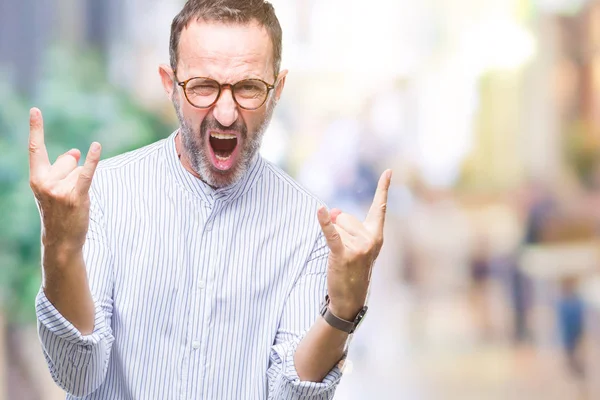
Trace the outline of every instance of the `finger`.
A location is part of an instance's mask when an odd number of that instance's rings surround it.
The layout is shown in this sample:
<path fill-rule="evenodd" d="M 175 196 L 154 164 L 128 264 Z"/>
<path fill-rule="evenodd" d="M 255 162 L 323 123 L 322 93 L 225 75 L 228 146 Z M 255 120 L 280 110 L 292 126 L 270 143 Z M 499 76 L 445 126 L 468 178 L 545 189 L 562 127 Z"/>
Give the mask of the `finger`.
<path fill-rule="evenodd" d="M 334 225 L 335 228 L 340 236 L 342 242 L 345 248 L 353 249 L 354 248 L 359 244 L 359 239 L 348 232 L 345 229 L 338 225 Z"/>
<path fill-rule="evenodd" d="M 391 182 L 392 170 L 386 170 L 381 176 L 379 180 L 378 185 L 373 202 L 365 221 L 365 224 L 371 232 L 375 232 L 382 233 L 386 212 L 389 187 Z"/>
<path fill-rule="evenodd" d="M 356 237 L 361 237 L 366 236 L 367 233 L 363 224 L 363 223 L 353 216 L 349 214 L 345 213 L 341 213 L 336 217 L 335 225 L 342 228 L 350 235 Z"/>
<path fill-rule="evenodd" d="M 340 236 L 345 248 L 353 252 L 366 253 L 371 251 L 371 241 L 369 238 L 368 234 L 354 235 L 349 232 L 341 226 L 336 224 L 335 227 Z"/>
<path fill-rule="evenodd" d="M 59 156 L 56 161 L 51 167 L 48 176 L 49 179 L 54 180 L 59 180 L 64 179 L 68 175 L 76 168 L 78 164 L 79 154 L 79 150 L 73 149 Z"/>
<path fill-rule="evenodd" d="M 32 108 L 30 111 L 30 124 L 29 147 L 30 174 L 38 174 L 50 167 L 50 163 L 44 141 L 43 118 L 40 110 L 36 108 Z"/>
<path fill-rule="evenodd" d="M 336 220 L 337 218 L 342 212 L 340 209 L 334 208 L 330 210 L 330 214 L 331 220 L 333 224 L 336 224 Z"/>
<path fill-rule="evenodd" d="M 325 237 L 328 245 L 332 253 L 337 254 L 341 254 L 344 250 L 344 246 L 342 241 L 340 235 L 333 224 L 329 213 L 325 207 L 321 207 L 318 211 L 318 219 Z"/>
<path fill-rule="evenodd" d="M 81 153 L 80 150 L 76 149 L 72 149 L 65 153 L 66 154 L 72 156 L 74 159 L 75 157 L 76 162 L 79 163 L 81 157 Z"/>
<path fill-rule="evenodd" d="M 75 188 L 80 175 L 83 169 L 83 166 L 78 166 L 72 171 L 71 171 L 63 181 L 67 187 Z"/>
<path fill-rule="evenodd" d="M 86 157 L 86 159 L 81 172 L 78 179 L 76 188 L 80 194 L 85 194 L 89 191 L 95 171 L 100 159 L 101 151 L 101 146 L 99 143 L 95 142 L 91 144 L 91 145 Z"/>

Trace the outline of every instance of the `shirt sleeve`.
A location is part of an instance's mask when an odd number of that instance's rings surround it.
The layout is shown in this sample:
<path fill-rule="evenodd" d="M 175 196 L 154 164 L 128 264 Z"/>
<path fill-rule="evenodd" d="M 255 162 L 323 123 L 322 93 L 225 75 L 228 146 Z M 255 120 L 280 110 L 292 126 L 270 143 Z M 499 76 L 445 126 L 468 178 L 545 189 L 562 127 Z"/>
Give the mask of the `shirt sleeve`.
<path fill-rule="evenodd" d="M 306 263 L 304 271 L 294 286 L 286 302 L 274 344 L 271 349 L 270 364 L 268 371 L 269 399 L 276 400 L 328 400 L 333 399 L 334 392 L 343 374 L 337 364 L 321 382 L 300 381 L 294 362 L 294 355 L 298 345 L 318 316 L 320 306 L 326 295 L 326 280 L 327 262 L 329 251 L 324 236 L 320 234 L 311 255 Z"/>
<path fill-rule="evenodd" d="M 113 279 L 113 257 L 108 246 L 103 212 L 92 189 L 91 193 L 90 222 L 86 239 L 83 249 L 83 254 L 95 308 L 95 322 L 93 332 L 89 335 L 82 335 L 78 329 L 65 319 L 48 299 L 42 288 L 36 299 L 36 311 L 38 322 L 38 331 L 44 355 L 54 381 L 63 389 L 73 396 L 82 397 L 92 393 L 105 381 L 112 344 L 114 340 L 111 327 Z"/>

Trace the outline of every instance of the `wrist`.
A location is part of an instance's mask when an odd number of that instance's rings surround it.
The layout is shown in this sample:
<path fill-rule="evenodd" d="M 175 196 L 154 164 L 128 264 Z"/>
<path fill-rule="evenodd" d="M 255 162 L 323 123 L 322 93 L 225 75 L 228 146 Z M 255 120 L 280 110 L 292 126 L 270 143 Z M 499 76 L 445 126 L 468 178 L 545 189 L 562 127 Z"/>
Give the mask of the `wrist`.
<path fill-rule="evenodd" d="M 76 252 L 81 250 L 85 241 L 85 233 L 82 238 L 80 234 L 73 235 L 67 233 L 73 233 L 71 232 L 54 233 L 46 228 L 42 227 L 41 241 L 43 248 L 56 252 Z"/>
<path fill-rule="evenodd" d="M 43 267 L 52 266 L 59 267 L 69 265 L 76 259 L 82 258 L 83 250 L 81 245 L 70 243 L 64 243 L 53 243 L 48 245 L 44 244 L 43 247 Z"/>
<path fill-rule="evenodd" d="M 341 309 L 338 302 L 338 307 L 332 309 L 331 299 L 327 296 L 323 304 L 322 303 L 320 314 L 330 326 L 348 334 L 354 333 L 361 323 L 366 314 L 368 307 L 363 306 L 356 312 L 353 306 L 348 305 Z"/>
<path fill-rule="evenodd" d="M 335 302 L 332 300 L 330 300 L 329 307 L 330 311 L 337 317 L 350 322 L 354 321 L 354 320 L 362 308 L 363 308 L 364 304 L 355 304 L 351 303 Z"/>

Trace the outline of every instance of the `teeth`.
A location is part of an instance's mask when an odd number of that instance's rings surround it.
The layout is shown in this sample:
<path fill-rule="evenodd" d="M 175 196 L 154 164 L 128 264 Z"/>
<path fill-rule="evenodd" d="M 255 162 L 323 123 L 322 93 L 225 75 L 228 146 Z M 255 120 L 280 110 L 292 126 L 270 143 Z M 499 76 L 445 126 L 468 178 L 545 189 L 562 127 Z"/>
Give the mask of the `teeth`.
<path fill-rule="evenodd" d="M 229 159 L 231 156 L 231 155 L 226 157 L 222 157 L 218 155 L 215 154 L 215 155 L 217 159 L 217 160 L 221 161 L 225 161 Z"/>
<path fill-rule="evenodd" d="M 227 139 L 229 140 L 236 139 L 236 135 L 235 134 L 223 133 L 212 132 L 211 131 L 210 136 L 217 139 Z"/>

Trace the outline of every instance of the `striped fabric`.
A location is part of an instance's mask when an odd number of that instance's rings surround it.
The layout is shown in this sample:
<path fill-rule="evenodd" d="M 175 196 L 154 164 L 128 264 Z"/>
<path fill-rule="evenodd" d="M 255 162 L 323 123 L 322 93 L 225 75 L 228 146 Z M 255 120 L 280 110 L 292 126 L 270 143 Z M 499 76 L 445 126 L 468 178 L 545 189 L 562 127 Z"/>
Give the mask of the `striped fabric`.
<path fill-rule="evenodd" d="M 326 293 L 326 267 L 328 250 L 315 214 L 320 202 L 273 165 L 257 155 L 245 177 L 230 187 L 214 190 L 187 172 L 178 159 L 175 147 L 175 132 L 168 138 L 132 152 L 102 161 L 97 170 L 91 192 L 90 226 L 84 252 L 96 312 L 94 333 L 85 337 L 55 309 L 41 290 L 36 300 L 39 334 L 48 365 L 55 381 L 70 394 L 66 398 L 105 399 L 331 399 L 342 375 L 337 365 L 320 383 L 299 381 L 293 358 L 297 344 L 318 316 L 319 306 Z"/>

